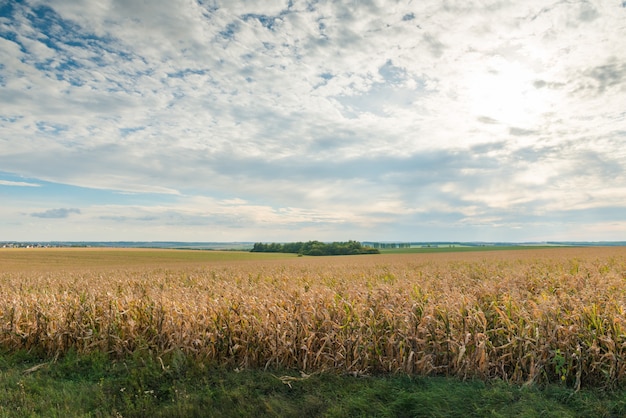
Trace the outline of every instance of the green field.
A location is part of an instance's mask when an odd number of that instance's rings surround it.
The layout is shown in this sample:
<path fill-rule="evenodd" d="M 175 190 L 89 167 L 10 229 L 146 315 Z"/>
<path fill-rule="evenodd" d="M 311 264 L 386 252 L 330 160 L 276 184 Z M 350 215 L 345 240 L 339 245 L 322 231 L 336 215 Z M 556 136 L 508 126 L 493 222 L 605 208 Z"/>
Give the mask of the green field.
<path fill-rule="evenodd" d="M 526 246 L 522 245 L 490 245 L 480 246 L 444 245 L 439 245 L 441 246 L 401 248 L 390 248 L 380 249 L 380 253 L 393 254 L 418 254 L 422 253 L 426 254 L 431 253 L 442 253 L 465 252 L 488 251 L 496 251 L 529 250 L 559 248 L 555 246 L 530 245 Z"/>

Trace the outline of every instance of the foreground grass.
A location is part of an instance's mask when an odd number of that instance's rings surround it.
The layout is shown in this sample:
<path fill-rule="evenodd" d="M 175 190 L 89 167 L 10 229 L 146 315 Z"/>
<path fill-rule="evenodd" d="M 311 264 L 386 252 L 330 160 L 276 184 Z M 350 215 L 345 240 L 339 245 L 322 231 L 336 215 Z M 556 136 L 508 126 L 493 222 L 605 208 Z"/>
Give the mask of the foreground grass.
<path fill-rule="evenodd" d="M 21 351 L 9 354 L 0 354 L 0 417 L 112 417 L 256 416 L 297 417 L 309 416 L 344 417 L 372 416 L 387 417 L 510 417 L 514 416 L 573 417 L 611 417 L 626 416 L 626 391 L 582 390 L 578 392 L 561 385 L 534 387 L 513 386 L 499 381 L 461 381 L 457 379 L 437 377 L 409 377 L 402 375 L 360 377 L 320 374 L 303 378 L 288 372 L 250 370 L 230 371 L 220 367 L 208 367 L 190 362 L 181 354 L 172 353 L 164 360 L 141 354 L 112 362 L 102 354 L 78 355 L 71 353 L 55 360 Z"/>

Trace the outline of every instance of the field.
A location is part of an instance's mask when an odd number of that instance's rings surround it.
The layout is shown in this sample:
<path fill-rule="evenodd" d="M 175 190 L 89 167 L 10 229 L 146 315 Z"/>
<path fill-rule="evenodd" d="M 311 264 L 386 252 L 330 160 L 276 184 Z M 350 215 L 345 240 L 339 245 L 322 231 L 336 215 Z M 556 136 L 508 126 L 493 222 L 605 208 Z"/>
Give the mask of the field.
<path fill-rule="evenodd" d="M 87 249 L 9 249 L 0 251 L 0 347 L 5 353 L 29 349 L 52 359 L 70 353 L 102 353 L 112 360 L 138 354 L 155 359 L 166 369 L 181 356 L 198 364 L 219 365 L 236 370 L 276 369 L 300 371 L 305 375 L 323 373 L 356 375 L 403 374 L 414 376 L 453 376 L 461 378 L 497 379 L 518 384 L 558 382 L 578 390 L 582 387 L 615 387 L 623 384 L 626 374 L 626 248 L 559 248 L 535 250 L 430 254 L 391 254 L 336 257 L 298 257 L 291 255 L 193 251 Z"/>
<path fill-rule="evenodd" d="M 380 249 L 381 253 L 388 254 L 398 254 L 439 253 L 473 252 L 481 251 L 485 251 L 489 252 L 494 251 L 509 251 L 514 250 L 519 251 L 527 249 L 534 250 L 550 248 L 550 249 L 559 248 L 558 246 L 527 245 L 486 245 L 482 246 L 450 245 L 437 245 L 439 246 L 400 248 L 390 248 Z"/>

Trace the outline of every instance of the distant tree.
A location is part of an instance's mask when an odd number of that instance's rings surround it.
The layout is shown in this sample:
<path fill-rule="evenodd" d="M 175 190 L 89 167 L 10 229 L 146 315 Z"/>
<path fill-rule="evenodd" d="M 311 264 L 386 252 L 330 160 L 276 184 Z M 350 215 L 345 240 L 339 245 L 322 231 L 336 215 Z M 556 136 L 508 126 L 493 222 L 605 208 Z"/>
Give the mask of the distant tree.
<path fill-rule="evenodd" d="M 339 242 L 325 243 L 318 241 L 298 242 L 281 244 L 277 243 L 271 243 L 267 244 L 261 243 L 255 243 L 252 248 L 251 252 L 274 252 L 293 253 L 303 255 L 319 256 L 326 255 L 345 255 L 368 254 L 378 254 L 379 250 L 375 248 L 363 246 L 360 242 L 351 240 L 346 242 Z"/>

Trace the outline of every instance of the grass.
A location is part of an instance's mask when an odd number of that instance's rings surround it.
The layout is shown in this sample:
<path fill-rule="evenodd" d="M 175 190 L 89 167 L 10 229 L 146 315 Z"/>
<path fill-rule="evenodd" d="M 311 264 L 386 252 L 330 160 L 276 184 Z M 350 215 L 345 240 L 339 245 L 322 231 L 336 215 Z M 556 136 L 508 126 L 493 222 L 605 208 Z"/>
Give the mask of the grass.
<path fill-rule="evenodd" d="M 616 390 L 609 392 L 587 389 L 576 392 L 562 385 L 535 387 L 516 386 L 497 381 L 461 380 L 443 377 L 411 377 L 406 375 L 357 377 L 345 375 L 323 374 L 302 378 L 292 371 L 230 370 L 218 366 L 202 367 L 179 354 L 172 354 L 165 363 L 143 353 L 112 361 L 99 352 L 86 355 L 69 354 L 55 360 L 23 351 L 0 355 L 0 417 L 144 417 L 177 417 L 200 416 L 225 417 L 316 417 L 456 417 L 616 417 L 626 415 L 626 390 Z"/>

